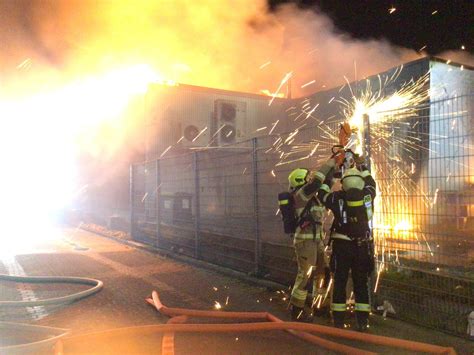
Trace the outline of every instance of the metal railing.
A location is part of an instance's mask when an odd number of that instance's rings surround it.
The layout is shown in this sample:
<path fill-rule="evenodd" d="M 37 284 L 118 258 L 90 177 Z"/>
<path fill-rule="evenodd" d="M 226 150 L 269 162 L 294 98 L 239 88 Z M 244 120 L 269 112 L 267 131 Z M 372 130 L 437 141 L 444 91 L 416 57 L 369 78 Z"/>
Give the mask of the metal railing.
<path fill-rule="evenodd" d="M 474 307 L 474 96 L 466 95 L 422 104 L 408 113 L 395 111 L 386 113 L 383 124 L 371 123 L 371 163 L 379 191 L 375 206 L 374 234 L 377 242 L 377 271 L 373 278 L 374 302 L 390 301 L 398 317 L 459 335 L 465 335 L 468 315 Z M 293 142 L 292 134 L 260 137 L 227 147 L 197 150 L 181 155 L 164 158 L 131 166 L 131 233 L 133 238 L 155 246 L 290 285 L 296 272 L 291 240 L 283 234 L 276 198 L 277 193 L 287 189 L 287 174 L 296 167 L 305 166 L 315 170 L 329 155 L 338 123 L 334 121 L 299 130 Z"/>

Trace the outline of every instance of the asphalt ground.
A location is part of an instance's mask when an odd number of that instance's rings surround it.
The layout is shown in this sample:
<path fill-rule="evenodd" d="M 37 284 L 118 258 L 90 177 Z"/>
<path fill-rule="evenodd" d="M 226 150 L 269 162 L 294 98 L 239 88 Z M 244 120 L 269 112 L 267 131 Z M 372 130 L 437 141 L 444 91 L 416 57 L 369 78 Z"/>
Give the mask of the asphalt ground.
<path fill-rule="evenodd" d="M 0 308 L 0 320 L 69 329 L 69 337 L 78 339 L 64 342 L 64 354 L 152 354 L 161 353 L 162 334 L 144 334 L 132 327 L 156 324 L 165 324 L 169 318 L 159 313 L 144 301 L 154 290 L 158 291 L 165 306 L 204 310 L 215 310 L 218 303 L 223 311 L 244 311 L 269 312 L 283 320 L 290 320 L 287 308 L 288 289 L 263 283 L 245 276 L 200 263 L 188 262 L 152 252 L 78 229 L 64 229 L 57 240 L 37 244 L 13 257 L 0 256 L 0 273 L 12 273 L 12 264 L 29 276 L 74 276 L 101 279 L 105 286 L 99 293 L 67 305 L 23 308 Z M 175 352 L 179 354 L 331 354 L 328 350 L 303 341 L 283 331 L 268 331 L 247 333 L 194 334 L 182 333 L 175 335 Z M 455 348 L 459 354 L 474 354 L 474 342 L 396 320 L 373 315 L 371 319 L 371 333 Z M 9 282 L 0 282 L 0 300 L 20 300 L 33 296 L 39 299 L 62 296 L 83 290 L 86 286 L 66 284 L 24 284 Z M 11 345 L 38 339 L 38 335 L 4 331 L 0 336 L 0 346 Z M 337 342 L 375 352 L 395 354 L 406 354 L 410 352 L 337 339 L 331 339 Z M 331 325 L 329 318 L 315 318 L 315 324 Z M 214 321 L 207 319 L 191 319 L 193 323 L 208 323 Z M 105 331 L 125 327 L 130 328 L 119 333 Z M 38 350 L 34 353 L 50 353 L 50 348 Z"/>

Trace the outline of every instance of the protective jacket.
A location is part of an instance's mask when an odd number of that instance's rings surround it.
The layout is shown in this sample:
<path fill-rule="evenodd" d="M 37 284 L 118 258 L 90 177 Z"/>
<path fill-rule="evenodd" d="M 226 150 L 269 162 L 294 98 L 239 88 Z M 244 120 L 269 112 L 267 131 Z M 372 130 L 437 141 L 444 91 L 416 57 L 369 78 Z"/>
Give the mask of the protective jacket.
<path fill-rule="evenodd" d="M 334 218 L 331 235 L 332 243 L 332 252 L 330 264 L 334 277 L 334 292 L 331 306 L 334 322 L 337 327 L 344 327 L 344 320 L 346 309 L 346 286 L 350 270 L 354 286 L 355 305 L 357 324 L 360 330 L 366 330 L 368 323 L 368 316 L 370 309 L 368 283 L 368 275 L 372 272 L 374 265 L 373 242 L 371 235 L 371 223 L 373 211 L 373 203 L 376 193 L 376 183 L 367 170 L 360 173 L 360 178 L 364 178 L 365 184 L 361 189 L 352 189 L 331 192 L 328 184 L 323 184 L 320 189 L 318 195 L 321 202 L 332 211 Z"/>
<path fill-rule="evenodd" d="M 311 214 L 311 218 L 303 218 L 303 223 L 297 227 L 293 237 L 298 269 L 294 285 L 291 292 L 290 303 L 294 312 L 294 320 L 300 320 L 300 314 L 308 301 L 316 300 L 319 295 L 319 305 L 321 305 L 322 295 L 325 295 L 325 289 L 320 286 L 320 280 L 324 279 L 326 262 L 325 263 L 324 248 L 322 240 L 322 229 L 321 222 L 324 211 L 324 206 L 318 201 L 317 196 L 319 190 L 327 174 L 334 165 L 334 161 L 330 160 L 317 171 L 313 173 L 308 182 L 293 193 L 296 212 L 299 218 L 305 209 Z"/>
<path fill-rule="evenodd" d="M 370 238 L 370 234 L 372 227 L 373 201 L 376 195 L 376 184 L 368 169 L 360 173 L 365 181 L 365 185 L 362 190 L 352 189 L 345 191 L 343 190 L 332 192 L 327 184 L 323 184 L 320 189 L 318 195 L 319 200 L 324 204 L 324 206 L 331 210 L 334 216 L 334 221 L 331 228 L 332 238 L 337 239 L 337 238 L 351 240 L 357 239 Z"/>

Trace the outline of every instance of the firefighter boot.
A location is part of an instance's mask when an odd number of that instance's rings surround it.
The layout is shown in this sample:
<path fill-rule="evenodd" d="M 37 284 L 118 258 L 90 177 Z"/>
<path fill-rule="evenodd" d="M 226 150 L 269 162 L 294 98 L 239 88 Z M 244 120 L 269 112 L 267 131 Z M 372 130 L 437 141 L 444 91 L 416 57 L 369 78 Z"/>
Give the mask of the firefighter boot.
<path fill-rule="evenodd" d="M 298 307 L 294 305 L 290 305 L 291 319 L 293 321 L 300 321 L 302 318 L 304 311 L 304 309 L 300 307 Z"/>
<path fill-rule="evenodd" d="M 298 307 L 294 305 L 290 305 L 291 319 L 292 321 L 305 322 L 309 323 L 313 321 L 313 317 L 311 313 L 307 313 L 304 308 Z"/>
<path fill-rule="evenodd" d="M 357 330 L 361 332 L 367 332 L 369 326 L 368 325 L 368 319 L 369 313 L 367 312 L 356 311 L 356 316 Z"/>
<path fill-rule="evenodd" d="M 336 328 L 340 328 L 344 329 L 344 325 L 345 311 L 334 311 L 332 312 L 333 316 L 333 319 L 334 325 Z"/>

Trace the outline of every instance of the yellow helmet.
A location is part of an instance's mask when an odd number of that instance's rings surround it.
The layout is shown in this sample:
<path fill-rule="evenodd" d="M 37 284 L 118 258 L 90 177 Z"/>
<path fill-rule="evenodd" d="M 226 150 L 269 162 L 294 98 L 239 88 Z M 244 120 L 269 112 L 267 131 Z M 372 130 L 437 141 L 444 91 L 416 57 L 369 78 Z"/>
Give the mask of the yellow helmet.
<path fill-rule="evenodd" d="M 356 189 L 361 190 L 363 189 L 365 185 L 365 181 L 361 173 L 358 169 L 354 168 L 350 168 L 346 170 L 345 171 L 341 180 L 342 184 L 342 188 L 346 191 L 350 189 Z"/>
<path fill-rule="evenodd" d="M 304 168 L 297 168 L 290 173 L 288 177 L 289 183 L 289 189 L 294 190 L 302 186 L 306 183 L 306 177 L 308 176 L 309 170 Z"/>

